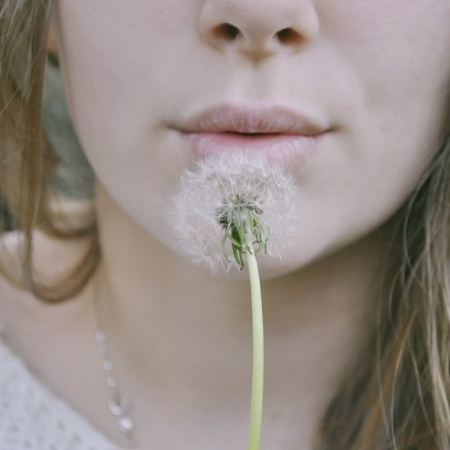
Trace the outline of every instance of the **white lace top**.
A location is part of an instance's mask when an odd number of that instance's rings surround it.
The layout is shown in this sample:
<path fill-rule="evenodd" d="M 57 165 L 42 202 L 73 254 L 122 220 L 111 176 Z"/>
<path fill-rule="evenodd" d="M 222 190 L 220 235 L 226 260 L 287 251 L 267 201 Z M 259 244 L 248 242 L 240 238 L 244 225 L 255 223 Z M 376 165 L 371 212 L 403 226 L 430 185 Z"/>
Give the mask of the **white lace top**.
<path fill-rule="evenodd" d="M 111 450 L 119 448 L 91 426 L 87 420 L 74 410 L 65 402 L 53 393 L 29 371 L 21 360 L 2 341 L 0 336 L 0 450 Z"/>

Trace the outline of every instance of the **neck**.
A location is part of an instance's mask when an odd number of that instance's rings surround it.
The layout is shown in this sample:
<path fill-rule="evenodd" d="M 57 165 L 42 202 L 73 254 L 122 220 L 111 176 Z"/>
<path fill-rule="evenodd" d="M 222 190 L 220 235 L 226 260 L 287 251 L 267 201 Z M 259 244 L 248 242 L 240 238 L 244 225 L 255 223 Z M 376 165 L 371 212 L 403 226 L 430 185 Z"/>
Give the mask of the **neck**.
<path fill-rule="evenodd" d="M 103 320 L 115 359 L 122 368 L 123 378 L 130 380 L 130 387 L 123 386 L 132 396 L 133 386 L 149 386 L 153 395 L 177 410 L 188 409 L 243 418 L 246 425 L 250 396 L 252 349 L 251 313 L 249 282 L 215 277 L 180 258 L 135 223 L 100 188 L 98 210 L 103 252 L 103 260 L 97 279 L 101 299 Z M 384 259 L 380 244 L 373 235 L 344 250 L 287 276 L 262 282 L 265 336 L 265 401 L 264 412 L 267 421 L 279 419 L 288 427 L 292 420 L 297 430 L 312 435 L 327 405 L 335 394 L 347 370 L 366 342 L 375 319 L 374 308 L 378 295 L 377 283 Z"/>

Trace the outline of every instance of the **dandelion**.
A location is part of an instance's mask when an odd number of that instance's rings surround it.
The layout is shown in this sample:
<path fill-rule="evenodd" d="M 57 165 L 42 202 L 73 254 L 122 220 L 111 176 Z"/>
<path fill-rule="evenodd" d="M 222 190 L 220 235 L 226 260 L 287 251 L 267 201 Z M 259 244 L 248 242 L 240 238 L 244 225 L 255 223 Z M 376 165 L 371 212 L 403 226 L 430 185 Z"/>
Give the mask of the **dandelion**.
<path fill-rule="evenodd" d="M 172 228 L 178 238 L 179 248 L 195 263 L 210 270 L 214 274 L 220 272 L 228 272 L 234 267 L 241 269 L 245 264 L 245 251 L 240 249 L 236 242 L 249 232 L 256 253 L 266 253 L 275 257 L 281 258 L 292 234 L 294 225 L 297 219 L 299 190 L 294 176 L 286 167 L 268 160 L 264 155 L 248 155 L 244 153 L 233 153 L 217 157 L 203 159 L 197 162 L 192 170 L 188 170 L 182 175 L 180 192 L 173 198 L 174 206 L 170 212 Z"/>
<path fill-rule="evenodd" d="M 233 265 L 242 270 L 246 263 L 248 267 L 251 290 L 253 337 L 253 368 L 250 424 L 248 450 L 258 450 L 260 445 L 262 418 L 264 365 L 264 340 L 262 303 L 260 281 L 256 257 L 257 253 L 267 253 L 280 257 L 296 219 L 297 205 L 299 194 L 295 179 L 283 166 L 271 162 L 262 156 L 249 157 L 243 153 L 238 153 L 199 161 L 193 169 L 183 174 L 180 192 L 174 198 L 174 207 L 172 211 L 172 226 L 179 239 L 180 246 L 195 262 L 207 267 L 214 272 L 221 270 L 228 271 Z"/>

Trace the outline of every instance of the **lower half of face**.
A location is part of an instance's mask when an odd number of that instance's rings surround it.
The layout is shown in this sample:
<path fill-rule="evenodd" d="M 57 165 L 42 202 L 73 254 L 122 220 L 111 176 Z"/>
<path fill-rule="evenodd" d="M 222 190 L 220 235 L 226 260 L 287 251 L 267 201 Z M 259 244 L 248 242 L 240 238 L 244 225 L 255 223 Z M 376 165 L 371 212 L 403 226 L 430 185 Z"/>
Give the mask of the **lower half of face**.
<path fill-rule="evenodd" d="M 376 0 L 370 11 L 347 0 L 337 0 L 329 7 L 316 8 L 311 2 L 284 1 L 282 6 L 268 0 L 266 13 L 250 8 L 251 0 L 193 1 L 180 0 L 134 1 L 132 7 L 121 0 L 78 1 L 62 0 L 59 5 L 60 46 L 68 98 L 77 133 L 102 185 L 127 215 L 174 251 L 178 251 L 166 219 L 171 197 L 179 188 L 181 173 L 202 158 L 243 149 L 251 154 L 262 152 L 292 169 L 302 193 L 297 224 L 282 261 L 262 258 L 262 272 L 267 278 L 286 274 L 351 244 L 379 227 L 394 213 L 411 193 L 439 146 L 447 118 L 446 94 L 450 77 L 450 6 L 441 1 L 392 2 Z M 282 41 L 273 30 L 292 29 L 304 40 Z M 212 31 L 226 30 L 223 24 L 231 24 L 240 32 L 232 40 L 230 34 L 217 37 Z M 294 6 L 311 22 L 289 22 Z M 428 33 L 421 33 L 426 21 Z M 258 35 L 268 38 L 259 43 Z"/>

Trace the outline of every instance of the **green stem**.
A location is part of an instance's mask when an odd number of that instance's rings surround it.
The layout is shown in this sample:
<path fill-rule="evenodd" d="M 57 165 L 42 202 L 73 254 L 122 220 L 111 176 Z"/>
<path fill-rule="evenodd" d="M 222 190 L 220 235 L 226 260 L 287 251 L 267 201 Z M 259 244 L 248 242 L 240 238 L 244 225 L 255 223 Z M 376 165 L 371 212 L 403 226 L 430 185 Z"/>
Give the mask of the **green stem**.
<path fill-rule="evenodd" d="M 263 318 L 261 288 L 257 262 L 252 246 L 250 242 L 247 247 L 252 249 L 246 252 L 251 291 L 253 334 L 253 369 L 252 384 L 251 405 L 250 424 L 248 450 L 259 450 L 261 435 L 262 421 L 263 399 L 264 361 L 264 341 Z"/>

